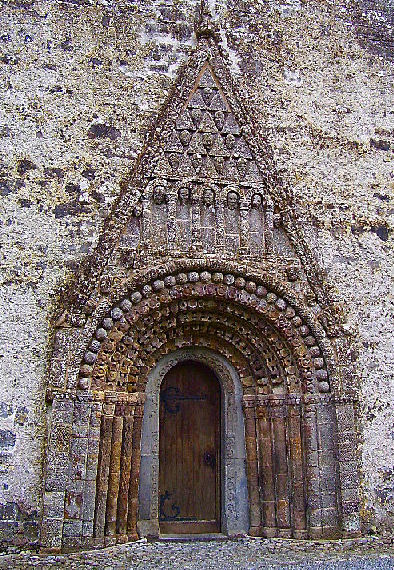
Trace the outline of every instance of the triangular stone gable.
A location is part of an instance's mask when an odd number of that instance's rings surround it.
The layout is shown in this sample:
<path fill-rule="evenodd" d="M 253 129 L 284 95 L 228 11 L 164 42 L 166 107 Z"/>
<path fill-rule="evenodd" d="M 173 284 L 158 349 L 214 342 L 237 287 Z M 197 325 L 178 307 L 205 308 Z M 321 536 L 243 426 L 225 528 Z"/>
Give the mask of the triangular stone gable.
<path fill-rule="evenodd" d="M 154 171 L 155 176 L 169 176 L 176 180 L 180 180 L 185 177 L 199 179 L 208 178 L 214 183 L 241 183 L 245 185 L 263 181 L 249 147 L 241 133 L 241 129 L 221 88 L 210 67 L 207 63 L 203 68 L 183 108 L 176 121 L 174 130 L 167 139 L 160 141 L 162 156 Z"/>
<path fill-rule="evenodd" d="M 291 189 L 276 168 L 271 148 L 267 141 L 261 121 L 262 113 L 253 108 L 237 82 L 231 76 L 229 63 L 219 47 L 218 39 L 201 37 L 195 51 L 180 71 L 175 85 L 146 138 L 146 143 L 128 178 L 121 183 L 121 191 L 104 226 L 95 251 L 84 263 L 62 296 L 66 300 L 64 306 L 71 314 L 91 312 L 116 283 L 132 277 L 135 255 L 133 251 L 138 253 L 140 260 L 138 271 L 157 265 L 159 258 L 203 257 L 207 253 L 222 260 L 226 255 L 244 263 L 249 263 L 248 259 L 254 247 L 253 263 L 260 263 L 263 272 L 276 271 L 280 262 L 286 275 L 286 256 L 291 265 L 301 267 L 318 299 L 325 305 L 329 294 L 324 277 L 303 236 L 302 221 L 297 213 Z M 212 222 L 209 212 L 202 222 L 201 206 L 195 204 L 189 219 L 193 222 L 198 216 L 202 229 L 197 232 L 192 227 L 191 236 L 180 249 L 174 223 L 178 205 L 173 201 L 183 183 L 188 187 L 193 202 L 196 189 L 200 205 L 203 201 L 204 186 L 209 186 L 215 197 L 221 196 L 216 208 L 216 218 L 223 225 L 239 224 L 239 238 L 231 228 L 217 227 L 213 246 L 207 248 L 206 243 L 212 233 Z M 152 184 L 163 185 L 164 192 L 170 192 L 158 206 L 158 210 L 167 208 L 167 227 L 152 210 Z M 262 205 L 261 230 L 252 227 L 259 215 L 255 209 L 251 215 L 256 194 L 260 196 Z M 275 233 L 282 232 L 284 245 L 277 255 L 274 249 Z M 147 244 L 146 233 L 160 256 L 155 261 Z M 225 197 L 230 195 L 237 212 L 229 213 Z M 132 251 L 123 244 L 131 244 Z M 131 228 L 134 235 L 127 235 Z M 148 212 L 143 211 L 148 204 Z"/>

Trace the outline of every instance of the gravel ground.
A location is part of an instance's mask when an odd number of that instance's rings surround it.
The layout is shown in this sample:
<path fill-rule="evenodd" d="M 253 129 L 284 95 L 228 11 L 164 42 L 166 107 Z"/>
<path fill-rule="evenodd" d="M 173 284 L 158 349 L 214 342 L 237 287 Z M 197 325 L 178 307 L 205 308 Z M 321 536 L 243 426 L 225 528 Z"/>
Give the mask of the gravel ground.
<path fill-rule="evenodd" d="M 276 539 L 263 540 L 259 539 L 244 538 L 236 540 L 201 542 L 150 542 L 142 541 L 94 551 L 54 555 L 36 555 L 31 553 L 9 554 L 0 556 L 0 570 L 11 568 L 18 570 L 33 569 L 45 570 L 54 568 L 75 569 L 96 568 L 100 570 L 149 570 L 153 569 L 194 570 L 224 570 L 291 569 L 322 570 L 326 569 L 339 570 L 386 570 L 394 568 L 394 551 L 387 540 L 369 539 L 333 541 L 295 541 Z"/>

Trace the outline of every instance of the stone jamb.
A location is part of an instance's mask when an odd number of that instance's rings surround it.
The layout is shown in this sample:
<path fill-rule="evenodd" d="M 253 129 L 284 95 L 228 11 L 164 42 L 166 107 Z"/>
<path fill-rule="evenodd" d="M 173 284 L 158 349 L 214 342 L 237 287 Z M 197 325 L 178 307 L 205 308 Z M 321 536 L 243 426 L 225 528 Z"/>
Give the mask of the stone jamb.
<path fill-rule="evenodd" d="M 222 387 L 222 416 L 223 420 L 222 439 L 222 532 L 230 536 L 237 536 L 247 534 L 249 526 L 247 480 L 245 468 L 246 459 L 244 425 L 242 407 L 242 387 L 237 372 L 230 363 L 219 354 L 204 348 L 185 348 L 173 352 L 163 357 L 148 376 L 141 448 L 140 511 L 138 529 L 141 536 L 152 537 L 159 537 L 158 502 L 159 442 L 159 401 L 160 385 L 166 373 L 179 362 L 190 360 L 201 362 L 209 366 L 215 373 Z"/>

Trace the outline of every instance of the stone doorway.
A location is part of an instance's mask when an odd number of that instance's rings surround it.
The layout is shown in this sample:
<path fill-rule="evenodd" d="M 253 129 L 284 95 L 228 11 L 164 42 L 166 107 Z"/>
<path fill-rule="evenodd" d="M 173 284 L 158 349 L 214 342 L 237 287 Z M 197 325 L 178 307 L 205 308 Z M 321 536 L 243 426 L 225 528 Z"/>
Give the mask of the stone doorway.
<path fill-rule="evenodd" d="M 149 283 L 143 281 L 89 323 L 76 349 L 72 328 L 58 332 L 59 340 L 68 334 L 75 359 L 75 376 L 66 376 L 64 389 L 59 389 L 60 375 L 50 393 L 51 405 L 44 502 L 47 507 L 42 526 L 43 543 L 55 547 L 70 548 L 108 545 L 144 537 L 160 537 L 159 496 L 160 388 L 167 373 L 179 364 L 192 361 L 210 367 L 221 387 L 221 533 L 230 536 L 245 534 L 272 537 L 316 538 L 337 536 L 352 525 L 353 502 L 342 499 L 357 490 L 352 475 L 357 472 L 355 463 L 349 470 L 348 441 L 355 442 L 353 402 L 337 395 L 334 356 L 319 324 L 288 295 L 270 292 L 257 275 L 219 272 L 217 266 L 198 271 L 191 263 L 168 275 L 161 268 L 159 276 L 151 273 Z M 336 437 L 340 432 L 343 444 Z"/>
<path fill-rule="evenodd" d="M 163 357 L 148 376 L 141 443 L 141 457 L 138 531 L 141 536 L 154 537 L 167 533 L 202 533 L 221 532 L 229 536 L 247 534 L 249 527 L 249 508 L 247 484 L 244 416 L 242 408 L 242 386 L 237 372 L 225 358 L 206 348 L 191 347 L 175 351 Z M 197 397 L 207 395 L 210 382 L 215 381 L 210 399 L 216 399 L 219 406 L 211 413 L 217 417 L 211 417 L 212 426 L 215 432 L 194 448 L 195 453 L 202 452 L 202 461 L 207 460 L 208 465 L 202 465 L 202 474 L 207 471 L 205 485 L 200 494 L 209 486 L 211 495 L 215 494 L 213 508 L 211 498 L 205 503 L 209 519 L 197 523 L 182 521 L 161 520 L 172 517 L 164 500 L 164 514 L 160 508 L 166 489 L 161 489 L 160 451 L 163 449 L 160 444 L 160 436 L 163 432 L 160 427 L 160 393 L 171 387 L 177 371 L 183 373 L 188 370 L 197 373 L 203 385 L 194 390 Z M 177 512 L 177 501 L 169 502 L 170 512 L 174 503 L 173 517 Z M 208 449 L 203 446 L 208 443 L 214 444 Z M 203 457 L 208 450 L 210 457 Z M 201 479 L 197 486 L 205 484 Z M 201 492 L 193 487 L 192 492 Z M 187 390 L 193 390 L 190 383 Z M 197 468 L 195 475 L 199 477 Z M 195 517 L 202 516 L 197 513 Z"/>
<path fill-rule="evenodd" d="M 187 361 L 177 365 L 167 373 L 161 385 L 160 394 L 159 466 L 159 521 L 161 534 L 190 534 L 213 533 L 220 531 L 221 517 L 220 499 L 221 489 L 221 432 L 220 385 L 211 369 L 202 363 Z"/>

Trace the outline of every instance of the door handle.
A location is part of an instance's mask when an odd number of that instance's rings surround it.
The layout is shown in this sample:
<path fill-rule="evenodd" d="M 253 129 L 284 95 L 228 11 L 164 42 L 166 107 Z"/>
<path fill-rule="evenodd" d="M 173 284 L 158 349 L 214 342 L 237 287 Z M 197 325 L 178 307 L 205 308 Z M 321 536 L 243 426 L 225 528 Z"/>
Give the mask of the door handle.
<path fill-rule="evenodd" d="M 214 469 L 216 465 L 216 458 L 214 453 L 207 451 L 204 454 L 203 458 L 204 460 L 204 464 Z"/>

